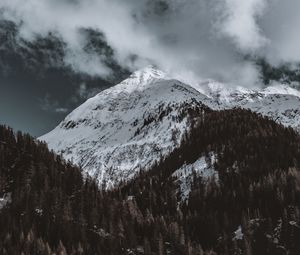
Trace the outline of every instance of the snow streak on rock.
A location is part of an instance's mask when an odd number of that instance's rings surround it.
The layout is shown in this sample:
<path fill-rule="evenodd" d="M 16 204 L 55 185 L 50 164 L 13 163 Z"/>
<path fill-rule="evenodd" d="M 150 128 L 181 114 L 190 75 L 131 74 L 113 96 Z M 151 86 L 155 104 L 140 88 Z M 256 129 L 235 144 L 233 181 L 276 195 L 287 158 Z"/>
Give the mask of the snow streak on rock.
<path fill-rule="evenodd" d="M 172 176 L 176 178 L 180 186 L 179 190 L 180 198 L 181 196 L 181 201 L 184 202 L 188 200 L 189 196 L 190 193 L 192 189 L 192 185 L 194 178 L 195 174 L 198 177 L 202 177 L 203 180 L 208 180 L 213 178 L 217 183 L 219 179 L 218 172 L 214 170 L 214 165 L 216 161 L 216 156 L 214 153 L 210 153 L 209 158 L 202 157 L 198 159 L 198 160 L 191 164 L 186 164 L 184 165 L 179 169 L 174 172 Z"/>

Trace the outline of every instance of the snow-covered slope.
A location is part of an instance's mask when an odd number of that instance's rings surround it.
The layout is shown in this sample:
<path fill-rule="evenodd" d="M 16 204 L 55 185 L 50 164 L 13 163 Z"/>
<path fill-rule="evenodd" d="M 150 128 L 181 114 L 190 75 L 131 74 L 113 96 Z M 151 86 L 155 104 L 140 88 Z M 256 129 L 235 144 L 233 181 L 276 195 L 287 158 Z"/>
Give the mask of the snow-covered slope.
<path fill-rule="evenodd" d="M 128 79 L 117 85 L 100 93 L 87 101 L 68 115 L 62 123 L 52 131 L 39 139 L 48 142 L 49 147 L 58 153 L 62 153 L 65 158 L 79 164 L 89 175 L 98 179 L 99 183 L 104 184 L 109 187 L 119 182 L 123 179 L 127 180 L 131 178 L 139 171 L 140 167 L 148 167 L 172 151 L 180 142 L 184 133 L 189 127 L 188 118 L 181 113 L 186 108 L 201 107 L 201 101 L 210 101 L 207 97 L 191 87 L 176 80 L 169 79 L 164 73 L 151 67 L 149 67 L 131 75 Z"/>
<path fill-rule="evenodd" d="M 223 84 L 212 81 L 209 81 L 200 85 L 202 90 L 214 103 L 210 104 L 210 107 L 214 109 L 224 109 L 236 107 L 245 108 L 269 117 L 281 124 L 292 127 L 298 131 L 300 131 L 300 92 L 286 85 L 277 84 L 263 89 L 249 89 L 241 87 L 228 87 Z"/>

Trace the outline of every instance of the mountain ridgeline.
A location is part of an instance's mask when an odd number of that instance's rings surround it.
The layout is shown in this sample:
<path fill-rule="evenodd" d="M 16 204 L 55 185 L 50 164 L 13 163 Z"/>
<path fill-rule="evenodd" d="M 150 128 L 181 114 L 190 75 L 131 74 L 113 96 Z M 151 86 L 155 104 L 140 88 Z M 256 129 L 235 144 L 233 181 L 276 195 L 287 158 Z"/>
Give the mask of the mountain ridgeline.
<path fill-rule="evenodd" d="M 46 144 L 37 141 L 28 135 L 13 132 L 10 128 L 0 126 L 0 197 L 3 197 L 0 209 L 0 254 L 147 254 L 233 255 L 280 255 L 287 254 L 296 255 L 300 253 L 300 171 L 300 136 L 291 128 L 287 128 L 249 110 L 237 109 L 214 111 L 202 105 L 185 106 L 179 116 L 187 118 L 190 128 L 183 134 L 183 138 L 172 152 L 156 161 L 151 168 L 141 168 L 134 177 L 121 182 L 111 190 L 101 190 L 95 180 L 82 176 L 82 171 L 46 148 Z M 208 168 L 213 168 L 216 174 L 206 178 L 195 169 L 186 167 L 196 162 L 200 158 L 204 158 Z M 190 189 L 186 198 L 182 198 L 180 177 L 175 174 L 182 166 L 186 166 L 180 174 L 192 177 L 189 184 Z"/>

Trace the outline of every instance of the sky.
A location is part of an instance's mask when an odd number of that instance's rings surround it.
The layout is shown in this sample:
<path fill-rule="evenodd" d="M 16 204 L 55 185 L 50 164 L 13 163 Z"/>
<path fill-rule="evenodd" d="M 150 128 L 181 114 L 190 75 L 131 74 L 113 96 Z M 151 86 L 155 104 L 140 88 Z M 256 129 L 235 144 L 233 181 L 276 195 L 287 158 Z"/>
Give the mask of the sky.
<path fill-rule="evenodd" d="M 86 47 L 88 38 L 83 29 L 90 29 L 100 32 L 113 53 L 113 58 L 117 65 L 130 72 L 153 63 L 160 68 L 191 83 L 196 83 L 205 79 L 215 79 L 222 82 L 250 87 L 261 86 L 260 73 L 253 60 L 263 58 L 275 66 L 288 62 L 292 66 L 298 63 L 300 58 L 300 35 L 298 31 L 300 23 L 300 0 L 135 0 L 0 0 L 0 18 L 14 22 L 18 27 L 17 41 L 36 42 L 37 38 L 43 38 L 52 34 L 64 42 L 62 64 L 73 70 L 70 75 L 81 74 L 90 78 L 81 80 L 59 75 L 54 78 L 44 75 L 35 79 L 34 75 L 24 78 L 21 73 L 15 72 L 8 80 L 6 76 L 0 77 L 1 94 L 0 111 L 0 122 L 8 124 L 37 136 L 49 131 L 71 110 L 86 99 L 116 81 L 115 68 L 108 64 L 108 55 L 94 49 L 87 51 Z M 109 79 L 109 83 L 102 82 Z M 88 84 L 92 80 L 93 85 Z"/>

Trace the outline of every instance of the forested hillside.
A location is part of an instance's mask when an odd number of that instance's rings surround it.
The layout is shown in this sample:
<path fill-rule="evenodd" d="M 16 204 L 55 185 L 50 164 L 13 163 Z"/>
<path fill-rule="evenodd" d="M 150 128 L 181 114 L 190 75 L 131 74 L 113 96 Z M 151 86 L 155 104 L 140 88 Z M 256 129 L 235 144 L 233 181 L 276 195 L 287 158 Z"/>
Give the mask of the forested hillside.
<path fill-rule="evenodd" d="M 38 142 L 28 135 L 16 134 L 10 129 L 4 126 L 0 127 L 0 195 L 6 202 L 0 206 L 0 254 L 160 254 L 186 254 L 259 255 L 300 254 L 299 241 L 300 235 L 300 136 L 293 130 L 282 126 L 268 119 L 246 110 L 236 109 L 221 111 L 198 111 L 192 108 L 189 113 L 192 129 L 185 137 L 180 147 L 149 170 L 144 169 L 131 181 L 125 182 L 113 190 L 104 191 L 93 181 L 88 178 L 83 178 L 79 169 L 48 150 L 46 145 Z M 206 178 L 196 173 L 184 173 L 193 175 L 190 194 L 186 200 L 182 200 L 179 187 L 180 183 L 173 173 L 184 165 L 192 164 L 201 157 L 205 157 L 218 174 L 218 178 Z M 217 158 L 212 162 L 210 158 L 212 152 Z"/>

